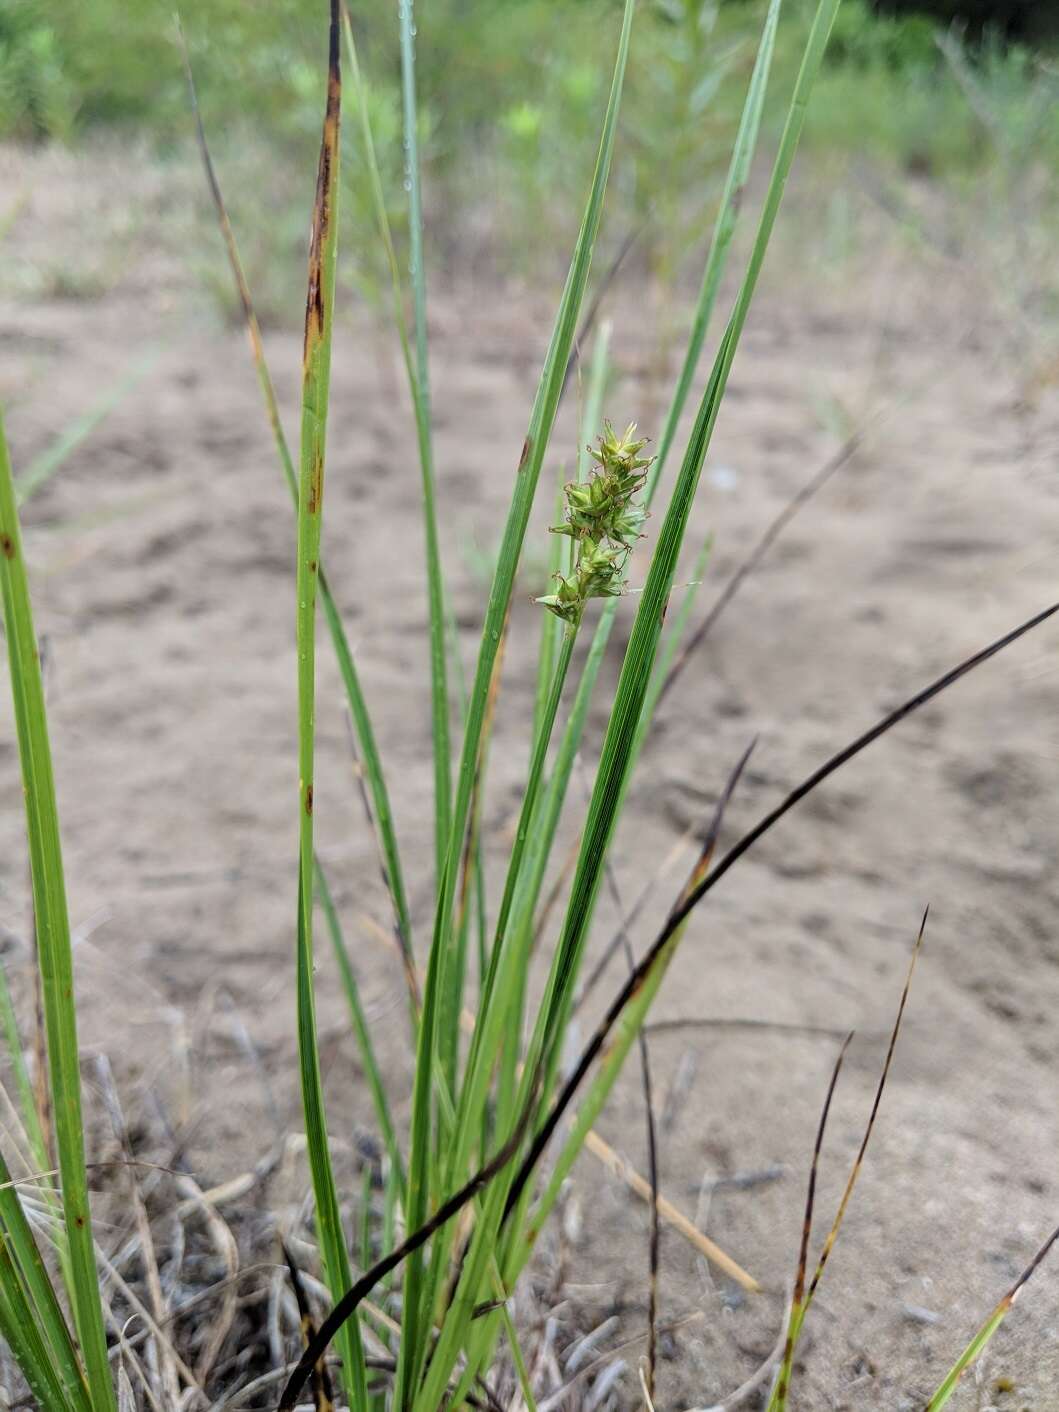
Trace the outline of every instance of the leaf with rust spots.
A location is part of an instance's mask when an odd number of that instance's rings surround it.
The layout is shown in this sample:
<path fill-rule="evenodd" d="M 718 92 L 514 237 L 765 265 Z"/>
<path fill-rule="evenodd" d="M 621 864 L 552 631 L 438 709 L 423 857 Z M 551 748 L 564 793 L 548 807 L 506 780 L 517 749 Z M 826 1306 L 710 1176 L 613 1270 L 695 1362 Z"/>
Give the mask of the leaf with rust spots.
<path fill-rule="evenodd" d="M 320 509 L 322 500 L 323 462 L 318 455 L 313 465 L 310 480 L 307 505 L 308 514 L 316 515 Z M 315 571 L 315 561 L 311 561 L 310 571 Z"/>
<path fill-rule="evenodd" d="M 314 821 L 313 816 L 316 626 L 316 604 L 320 558 L 338 235 L 340 145 L 339 0 L 332 0 L 327 92 L 311 226 L 303 365 L 301 435 L 297 483 L 297 587 L 298 761 L 302 789 L 299 798 L 299 872 L 297 972 L 299 1060 L 306 1137 L 324 1282 L 334 1291 L 348 1288 L 352 1280 L 330 1152 L 313 998 Z M 366 1366 L 359 1331 L 355 1323 L 342 1330 L 339 1342 L 344 1400 L 356 1412 L 364 1412 L 368 1405 Z"/>

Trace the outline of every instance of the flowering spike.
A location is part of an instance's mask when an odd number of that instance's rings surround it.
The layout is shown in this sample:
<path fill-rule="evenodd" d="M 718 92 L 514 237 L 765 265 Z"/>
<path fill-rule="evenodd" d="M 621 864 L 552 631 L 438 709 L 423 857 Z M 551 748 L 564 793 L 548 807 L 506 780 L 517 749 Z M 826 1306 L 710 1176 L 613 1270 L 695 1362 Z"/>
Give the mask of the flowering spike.
<path fill-rule="evenodd" d="M 642 505 L 634 503 L 632 497 L 643 487 L 652 458 L 639 455 L 648 442 L 637 438 L 635 422 L 630 424 L 620 438 L 606 421 L 597 446 L 588 448 L 599 469 L 584 483 L 569 483 L 565 488 L 566 518 L 563 524 L 551 527 L 552 532 L 572 537 L 577 546 L 576 564 L 569 578 L 557 574 L 557 591 L 536 600 L 565 621 L 577 626 L 588 598 L 619 596 L 627 586 L 622 575 L 633 542 L 639 537 L 647 513 Z"/>

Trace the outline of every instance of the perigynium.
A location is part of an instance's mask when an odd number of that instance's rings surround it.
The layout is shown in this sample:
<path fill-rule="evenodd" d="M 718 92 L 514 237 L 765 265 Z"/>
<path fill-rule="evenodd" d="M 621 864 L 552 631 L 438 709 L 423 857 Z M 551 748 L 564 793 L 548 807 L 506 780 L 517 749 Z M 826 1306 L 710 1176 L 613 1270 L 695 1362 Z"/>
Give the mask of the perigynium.
<path fill-rule="evenodd" d="M 569 536 L 573 540 L 574 564 L 569 575 L 556 573 L 557 591 L 536 600 L 565 622 L 577 627 L 590 598 L 620 597 L 627 587 L 623 574 L 634 541 L 639 538 L 646 515 L 645 507 L 632 499 L 645 485 L 647 470 L 653 458 L 638 455 L 647 444 L 646 439 L 635 440 L 636 425 L 631 423 L 619 440 L 608 422 L 595 447 L 588 448 L 600 468 L 585 483 L 571 482 L 565 486 L 566 519 L 551 529 L 556 534 Z"/>

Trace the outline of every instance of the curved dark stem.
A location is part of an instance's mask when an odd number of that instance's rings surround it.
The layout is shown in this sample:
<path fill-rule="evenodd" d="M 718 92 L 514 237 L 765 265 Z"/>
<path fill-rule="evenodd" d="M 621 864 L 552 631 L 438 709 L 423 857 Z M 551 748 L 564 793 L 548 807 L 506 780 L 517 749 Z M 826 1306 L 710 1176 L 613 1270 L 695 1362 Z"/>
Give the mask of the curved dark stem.
<path fill-rule="evenodd" d="M 1055 603 L 950 670 L 893 711 L 830 758 L 787 795 L 778 806 L 767 814 L 727 852 L 718 864 L 684 894 L 672 910 L 661 932 L 621 989 L 563 1087 L 552 1108 L 527 1151 L 509 1192 L 507 1212 L 513 1207 L 566 1110 L 622 1011 L 642 987 L 667 943 L 706 894 L 784 816 L 832 774 L 917 709 L 928 703 L 951 685 L 1058 612 L 1059 603 Z"/>
<path fill-rule="evenodd" d="M 650 1190 L 650 1223 L 648 1249 L 649 1266 L 648 1277 L 648 1316 L 645 1384 L 649 1401 L 653 1404 L 657 1353 L 657 1317 L 660 1252 L 659 1175 L 657 1129 L 654 1110 L 652 1077 L 648 1039 L 642 1026 L 637 1035 L 645 1113 L 646 1141 Z M 609 860 L 605 864 L 605 876 L 619 915 L 617 938 L 627 957 L 630 973 L 635 969 L 635 956 L 629 935 L 632 913 L 626 913 L 612 865 Z"/>
<path fill-rule="evenodd" d="M 317 1335 L 311 1308 L 297 1264 L 287 1244 L 281 1241 L 282 1253 L 289 1272 L 298 1309 L 303 1341 L 307 1347 Z M 314 1408 L 330 1408 L 334 1406 L 332 1389 L 325 1359 L 322 1355 L 313 1367 L 311 1374 Z"/>
<path fill-rule="evenodd" d="M 820 1156 L 830 1109 L 840 1072 L 853 1035 L 850 1031 L 841 1047 L 832 1071 L 815 1138 L 810 1168 L 797 1266 L 784 1343 L 784 1352 L 776 1393 L 778 1405 L 785 1408 L 792 1358 L 795 1344 L 797 1324 L 803 1312 L 803 1300 L 807 1272 L 808 1250 L 811 1234 Z"/>
<path fill-rule="evenodd" d="M 541 1074 L 538 1070 L 526 1105 L 507 1140 L 494 1156 L 436 1210 L 428 1220 L 357 1280 L 338 1301 L 309 1343 L 286 1385 L 279 1404 L 279 1412 L 290 1412 L 317 1362 L 345 1323 L 352 1317 L 360 1303 L 382 1279 L 425 1243 L 484 1188 L 513 1158 L 521 1145 L 535 1108 Z"/>
<path fill-rule="evenodd" d="M 568 1078 L 521 1163 L 509 1193 L 505 1216 L 512 1210 L 570 1103 L 622 1011 L 643 985 L 665 946 L 698 903 L 753 845 L 822 782 L 895 725 L 977 667 L 1059 612 L 1059 602 L 1045 609 L 934 681 L 822 764 L 730 849 L 717 866 L 700 877 L 712 843 L 708 836 L 693 882 L 675 905 L 658 937 L 627 980 Z M 465 1206 L 511 1161 L 520 1147 L 536 1108 L 540 1074 L 539 1069 L 525 1106 L 505 1145 L 404 1242 L 362 1276 L 333 1308 L 287 1382 L 278 1412 L 290 1412 L 314 1367 L 338 1331 L 376 1284 Z M 1043 1252 L 1019 1283 L 1023 1283 L 1043 1257 Z"/>
<path fill-rule="evenodd" d="M 577 332 L 566 366 L 560 397 L 565 394 L 574 369 L 581 361 L 581 350 L 598 317 L 604 298 L 615 280 L 625 260 L 640 238 L 647 224 L 643 222 L 628 232 L 614 257 L 599 281 Z"/>
<path fill-rule="evenodd" d="M 805 482 L 771 522 L 750 552 L 734 570 L 704 619 L 680 649 L 659 692 L 656 708 L 661 704 L 686 666 L 689 659 L 707 637 L 746 579 L 754 572 L 787 525 L 796 515 L 827 483 L 841 469 L 850 461 L 861 444 L 864 434 L 861 429 L 851 434 L 832 456 Z"/>

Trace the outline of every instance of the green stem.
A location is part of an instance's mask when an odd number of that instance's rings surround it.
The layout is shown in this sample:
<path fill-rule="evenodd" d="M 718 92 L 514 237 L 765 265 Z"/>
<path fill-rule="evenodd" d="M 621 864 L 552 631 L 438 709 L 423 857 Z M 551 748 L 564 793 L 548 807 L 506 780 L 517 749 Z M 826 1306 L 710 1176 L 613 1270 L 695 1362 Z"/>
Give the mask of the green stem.
<path fill-rule="evenodd" d="M 451 813 L 451 788 L 445 610 L 436 511 L 432 437 L 423 234 L 417 124 L 413 0 L 399 0 L 401 65 L 406 184 L 409 198 L 409 235 L 415 333 L 415 373 L 412 387 L 421 471 L 429 608 L 435 798 L 435 839 L 436 873 L 439 880 L 445 864 Z"/>
<path fill-rule="evenodd" d="M 557 662 L 535 742 L 507 872 L 479 1014 L 466 1065 L 466 1076 L 456 1128 L 456 1140 L 449 1170 L 448 1185 L 464 1170 L 478 1132 L 472 1116 L 481 1111 L 501 1028 L 510 1015 L 509 1003 L 493 1003 L 494 995 L 510 996 L 518 958 L 508 961 L 506 956 L 515 949 L 507 945 L 508 925 L 521 874 L 523 860 L 537 810 L 547 753 L 578 633 L 579 622 L 565 624 Z"/>
<path fill-rule="evenodd" d="M 477 666 L 468 709 L 446 860 L 440 878 L 416 1055 L 408 1184 L 408 1227 L 420 1226 L 427 1214 L 433 1152 L 433 1098 L 446 1084 L 436 1062 L 439 1016 L 458 1013 L 459 997 L 449 994 L 450 978 L 455 970 L 452 927 L 455 890 L 472 795 L 478 771 L 487 702 L 518 563 L 539 476 L 553 425 L 588 276 L 613 154 L 619 104 L 624 81 L 635 0 L 626 0 L 615 66 L 593 180 L 530 419 L 487 608 Z M 405 1270 L 404 1328 L 395 1398 L 399 1409 L 407 1405 L 409 1371 L 420 1365 L 432 1295 L 423 1289 L 423 1252 L 412 1253 Z"/>

